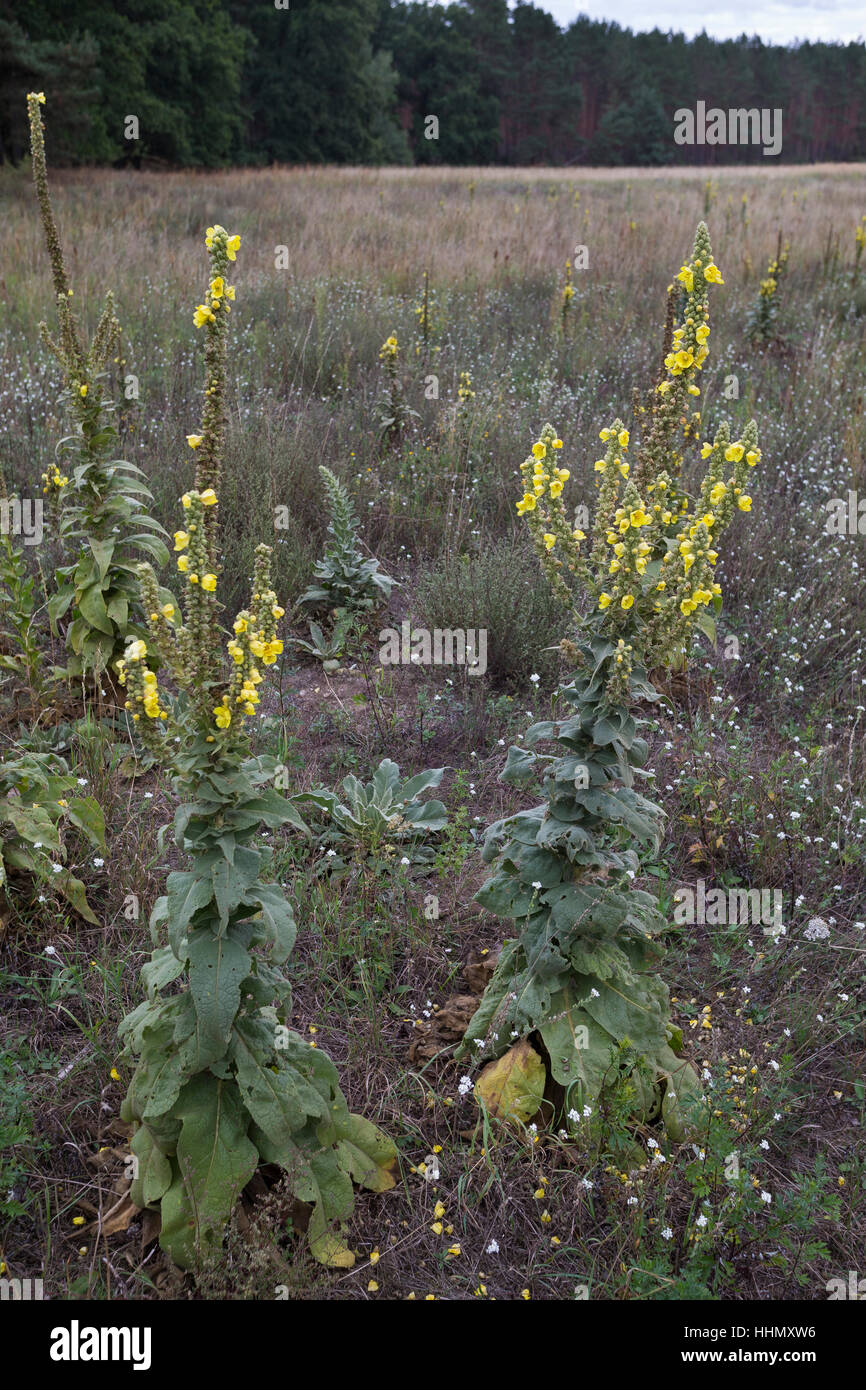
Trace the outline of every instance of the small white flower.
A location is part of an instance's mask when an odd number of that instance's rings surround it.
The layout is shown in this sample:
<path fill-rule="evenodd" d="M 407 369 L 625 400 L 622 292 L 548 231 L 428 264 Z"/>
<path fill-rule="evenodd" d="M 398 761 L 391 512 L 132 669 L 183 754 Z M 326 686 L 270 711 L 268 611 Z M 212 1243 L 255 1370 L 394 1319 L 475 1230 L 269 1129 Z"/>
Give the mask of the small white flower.
<path fill-rule="evenodd" d="M 696 1220 L 696 1225 L 700 1228 L 706 1227 L 708 1223 L 705 1215 L 702 1213 Z"/>
<path fill-rule="evenodd" d="M 401 866 L 409 866 L 411 862 L 409 858 L 405 856 L 403 856 L 400 861 Z"/>
<path fill-rule="evenodd" d="M 627 1205 L 632 1206 L 636 1206 L 638 1203 L 638 1198 L 633 1196 L 627 1199 Z"/>
<path fill-rule="evenodd" d="M 495 1239 L 491 1239 L 491 1240 L 486 1248 L 485 1253 L 490 1254 L 498 1254 L 500 1250 L 500 1247 L 498 1243 Z"/>
<path fill-rule="evenodd" d="M 473 1086 L 472 1079 L 468 1076 L 464 1075 L 460 1080 L 458 1088 L 458 1091 L 461 1096 L 464 1096 L 472 1090 Z"/>
<path fill-rule="evenodd" d="M 540 680 L 540 675 L 533 673 L 530 677 L 530 682 L 537 684 Z"/>
<path fill-rule="evenodd" d="M 105 863 L 105 859 L 97 857 L 93 859 L 93 866 L 97 868 L 102 868 Z"/>
<path fill-rule="evenodd" d="M 769 1192 L 762 1190 L 761 1193 L 761 1200 L 767 1204 L 770 1204 L 772 1200 L 772 1196 Z"/>
<path fill-rule="evenodd" d="M 770 1146 L 766 1139 L 762 1139 L 760 1142 L 760 1147 L 765 1150 L 769 1150 Z"/>
<path fill-rule="evenodd" d="M 571 1108 L 568 1114 L 567 1118 L 574 1123 L 578 1123 L 580 1119 L 580 1114 L 575 1108 Z"/>
<path fill-rule="evenodd" d="M 658 1145 L 657 1141 L 653 1138 L 649 1138 L 647 1142 L 648 1147 L 652 1150 L 657 1149 Z"/>
<path fill-rule="evenodd" d="M 590 998 L 599 998 L 600 994 L 597 990 L 593 988 L 590 994 Z"/>
<path fill-rule="evenodd" d="M 533 881 L 531 886 L 536 890 L 540 890 L 542 887 L 542 883 L 539 881 Z"/>
<path fill-rule="evenodd" d="M 667 1240 L 671 1240 L 673 1237 L 673 1232 L 670 1227 L 666 1227 L 661 1231 L 661 1235 L 663 1239 Z"/>
<path fill-rule="evenodd" d="M 62 866 L 59 864 L 52 864 L 52 869 L 53 873 L 57 874 L 62 872 Z"/>
<path fill-rule="evenodd" d="M 44 954 L 50 956 L 55 956 L 57 953 L 56 948 L 50 945 L 44 949 Z"/>

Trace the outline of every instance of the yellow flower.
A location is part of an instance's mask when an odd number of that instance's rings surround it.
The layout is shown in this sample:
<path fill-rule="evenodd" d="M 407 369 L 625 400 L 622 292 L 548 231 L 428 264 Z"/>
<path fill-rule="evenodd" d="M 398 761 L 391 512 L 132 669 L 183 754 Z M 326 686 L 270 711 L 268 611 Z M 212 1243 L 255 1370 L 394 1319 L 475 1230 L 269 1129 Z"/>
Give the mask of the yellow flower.
<path fill-rule="evenodd" d="M 216 504 L 218 499 L 213 489 L 207 488 L 201 495 L 201 500 L 204 506 L 211 506 Z"/>
<path fill-rule="evenodd" d="M 537 441 L 532 447 L 532 453 L 537 459 L 541 459 L 545 457 L 547 452 L 545 444 L 541 441 Z"/>
<path fill-rule="evenodd" d="M 718 268 L 714 263 L 710 262 L 704 269 L 704 276 L 705 280 L 711 283 L 724 284 L 724 281 Z"/>
<path fill-rule="evenodd" d="M 699 343 L 704 343 L 708 337 L 710 330 L 708 325 L 704 324 L 697 328 L 695 335 L 696 339 Z"/>
<path fill-rule="evenodd" d="M 688 293 L 693 292 L 694 280 L 693 272 L 690 267 L 683 266 L 676 278 L 684 285 Z"/>
<path fill-rule="evenodd" d="M 144 640 L 138 639 L 129 644 L 125 652 L 125 658 L 126 662 L 142 660 L 147 654 L 147 648 Z"/>
<path fill-rule="evenodd" d="M 178 530 L 174 535 L 174 547 L 175 551 L 182 551 L 188 546 L 190 537 L 186 531 L 182 530 Z"/>
<path fill-rule="evenodd" d="M 751 467 L 755 466 L 761 457 L 759 450 L 751 450 L 746 455 L 747 464 Z"/>
<path fill-rule="evenodd" d="M 741 511 L 747 512 L 751 510 L 752 498 L 748 495 L 745 494 L 740 496 L 737 503 L 738 507 Z"/>
<path fill-rule="evenodd" d="M 237 234 L 228 239 L 226 247 L 227 256 L 230 261 L 235 261 L 237 252 L 241 244 L 241 237 Z"/>
<path fill-rule="evenodd" d="M 548 552 L 552 550 L 556 542 L 556 536 L 551 533 L 545 533 L 543 537 L 544 544 Z"/>
<path fill-rule="evenodd" d="M 170 622 L 173 621 L 175 614 L 175 610 L 173 604 L 167 603 L 161 607 L 160 611 L 165 620 Z"/>
<path fill-rule="evenodd" d="M 218 299 L 223 298 L 225 287 L 224 282 L 222 277 L 216 276 L 210 285 L 210 291 L 212 295 Z"/>
<path fill-rule="evenodd" d="M 629 432 L 627 429 L 623 429 L 617 436 L 620 446 L 624 449 L 628 447 L 629 441 Z"/>
<path fill-rule="evenodd" d="M 578 529 L 572 533 L 573 539 L 579 542 L 586 539 L 586 534 L 582 530 Z"/>
<path fill-rule="evenodd" d="M 185 509 L 189 509 L 191 506 L 191 499 L 190 495 L 185 493 L 181 499 L 182 505 Z"/>
<path fill-rule="evenodd" d="M 196 434 L 190 434 L 186 436 L 188 445 L 193 449 L 197 449 L 202 442 L 204 436 Z"/>
<path fill-rule="evenodd" d="M 188 572 L 189 559 L 188 556 L 183 555 L 178 558 L 177 565 L 178 570 L 182 573 Z"/>
<path fill-rule="evenodd" d="M 552 447 L 555 449 L 561 449 L 563 446 L 563 440 L 557 438 L 552 441 Z"/>
<path fill-rule="evenodd" d="M 201 327 L 206 323 L 215 321 L 215 317 L 209 306 L 205 305 L 199 305 L 194 314 L 194 322 L 196 327 Z"/>
<path fill-rule="evenodd" d="M 120 1075 L 116 1068 L 113 1066 L 109 1074 L 111 1079 L 116 1081 L 120 1081 L 121 1079 Z"/>
<path fill-rule="evenodd" d="M 248 623 L 245 618 L 240 617 L 235 620 L 233 626 L 234 630 L 237 634 L 241 634 L 247 631 Z"/>
<path fill-rule="evenodd" d="M 692 365 L 694 358 L 692 352 L 686 349 L 682 349 L 675 354 L 675 361 L 678 367 L 683 370 Z"/>
<path fill-rule="evenodd" d="M 189 573 L 188 577 L 190 584 L 198 584 L 199 580 L 199 577 L 197 573 Z"/>
<path fill-rule="evenodd" d="M 231 711 L 224 703 L 214 708 L 213 712 L 215 716 L 217 727 L 222 728 L 228 728 L 231 721 Z"/>
<path fill-rule="evenodd" d="M 562 482 L 555 481 L 550 484 L 550 495 L 552 499 L 556 499 L 561 495 L 563 488 Z"/>
<path fill-rule="evenodd" d="M 737 442 L 728 446 L 725 451 L 725 457 L 726 461 L 735 463 L 741 461 L 745 452 L 744 446 L 741 443 Z"/>
<path fill-rule="evenodd" d="M 632 528 L 638 528 L 650 524 L 651 519 L 644 511 L 642 507 L 639 507 L 630 513 L 629 521 Z"/>
<path fill-rule="evenodd" d="M 28 93 L 28 100 L 34 99 L 41 104 L 45 104 L 45 97 L 44 92 L 34 93 Z"/>
<path fill-rule="evenodd" d="M 606 460 L 600 459 L 595 462 L 594 467 L 595 471 L 600 472 L 604 472 L 606 467 Z"/>
<path fill-rule="evenodd" d="M 81 398 L 86 398 L 88 391 L 88 384 L 82 384 L 79 389 L 79 391 Z"/>
<path fill-rule="evenodd" d="M 214 592 L 217 586 L 217 579 L 215 575 L 211 573 L 207 573 L 202 577 L 201 582 L 202 588 L 207 592 Z"/>
<path fill-rule="evenodd" d="M 621 601 L 621 608 L 628 610 L 634 605 L 634 595 L 625 595 Z"/>
<path fill-rule="evenodd" d="M 72 1219 L 72 1224 L 75 1226 L 79 1226 L 85 1224 L 85 1218 L 82 1216 L 77 1216 Z"/>
<path fill-rule="evenodd" d="M 536 497 L 528 492 L 515 506 L 521 516 L 527 511 L 535 510 L 536 504 Z"/>
<path fill-rule="evenodd" d="M 279 620 L 285 613 L 285 609 L 278 605 L 273 605 L 271 611 L 275 620 Z"/>
<path fill-rule="evenodd" d="M 599 607 L 603 610 L 610 606 L 612 599 L 611 595 L 604 592 L 599 595 Z"/>

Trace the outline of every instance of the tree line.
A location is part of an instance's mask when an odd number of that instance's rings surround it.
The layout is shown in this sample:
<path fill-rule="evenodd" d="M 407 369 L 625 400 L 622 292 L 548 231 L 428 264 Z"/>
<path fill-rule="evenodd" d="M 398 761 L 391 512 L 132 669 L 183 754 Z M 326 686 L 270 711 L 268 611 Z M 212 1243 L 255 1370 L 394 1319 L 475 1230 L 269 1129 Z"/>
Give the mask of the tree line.
<path fill-rule="evenodd" d="M 866 155 L 866 48 L 862 43 L 769 45 L 754 37 L 723 41 L 654 30 L 644 34 L 581 15 L 565 29 L 534 3 L 519 3 L 510 12 L 506 0 L 454 0 L 447 4 L 399 0 L 74 0 L 6 0 L 0 24 L 0 162 L 19 162 L 28 147 L 24 93 L 34 88 L 51 94 L 53 162 L 203 166 L 281 162 L 606 165 L 764 161 L 760 144 L 676 143 L 675 114 L 686 109 L 782 111 L 781 161 L 855 160 Z"/>

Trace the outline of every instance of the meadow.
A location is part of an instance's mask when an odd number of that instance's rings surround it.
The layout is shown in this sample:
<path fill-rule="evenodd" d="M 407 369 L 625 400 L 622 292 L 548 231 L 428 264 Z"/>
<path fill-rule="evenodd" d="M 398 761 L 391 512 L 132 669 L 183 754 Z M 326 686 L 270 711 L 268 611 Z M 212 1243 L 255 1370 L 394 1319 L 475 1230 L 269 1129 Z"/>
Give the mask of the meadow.
<path fill-rule="evenodd" d="M 866 287 L 854 235 L 864 216 L 861 166 L 699 171 L 309 169 L 211 173 L 57 172 L 51 188 L 79 317 L 93 331 L 105 288 L 112 288 L 123 339 L 111 368 L 122 454 L 146 473 L 156 518 L 170 533 L 194 468 L 186 438 L 197 422 L 204 367 L 192 316 L 205 228 L 217 218 L 242 239 L 228 339 L 228 420 L 219 496 L 225 606 L 239 608 L 259 540 L 273 544 L 273 588 L 285 610 L 282 651 L 252 746 L 287 768 L 293 793 L 369 777 L 389 757 L 405 779 L 435 766 L 448 823 L 408 858 L 396 843 L 306 842 L 290 827 L 263 832 L 262 843 L 295 911 L 292 1028 L 331 1055 L 349 1104 L 395 1141 L 399 1175 L 392 1191 L 359 1193 L 346 1237 L 354 1267 L 323 1268 L 296 1238 L 304 1213 L 263 1171 L 254 1177 L 232 1221 L 225 1254 L 183 1274 L 156 1245 L 153 1214 L 130 1203 L 118 1024 L 137 1001 L 149 912 L 180 857 L 159 832 L 175 813 L 164 777 L 139 756 L 113 687 L 85 707 L 76 686 L 47 701 L 33 676 L 9 668 L 0 696 L 1 756 L 56 751 L 106 816 L 104 850 L 69 829 L 65 846 L 95 919 L 87 922 L 61 896 L 9 875 L 0 921 L 0 1274 L 43 1278 L 51 1298 L 239 1298 L 420 1299 L 826 1299 L 829 1281 L 863 1268 L 866 940 L 863 572 L 866 523 L 828 531 L 828 502 L 866 494 Z M 479 851 L 486 825 L 532 803 L 525 790 L 498 780 L 508 749 L 534 720 L 553 718 L 563 623 L 516 510 L 520 464 L 548 420 L 560 433 L 572 504 L 593 501 L 599 431 L 616 415 L 628 421 L 660 367 L 667 292 L 703 218 L 725 283 L 713 295 L 713 358 L 703 380 L 702 419 L 758 420 L 761 454 L 750 513 L 736 517 L 717 571 L 724 597 L 713 641 L 700 635 L 691 670 L 672 678 L 649 732 L 652 793 L 668 813 L 661 853 L 642 857 L 640 881 L 661 899 L 673 1020 L 710 1099 L 706 1135 L 695 1144 L 641 1128 L 647 1161 L 632 1162 L 633 1130 L 614 1105 L 586 1135 L 497 1125 L 475 1104 L 471 1063 L 453 1058 L 508 929 L 472 898 L 487 876 Z M 0 272 L 0 461 L 8 495 L 35 496 L 62 434 L 61 376 L 36 329 L 53 312 L 50 270 L 28 171 L 1 169 L 4 236 Z M 364 548 L 398 584 L 326 664 L 288 638 L 310 639 L 299 601 L 327 544 L 323 465 L 351 490 Z M 380 662 L 379 630 L 412 627 L 487 630 L 487 670 Z M 674 894 L 697 886 L 781 891 L 784 933 L 768 935 L 759 923 L 678 922 Z M 769 266 L 784 241 L 791 247 L 771 336 L 757 342 L 747 328 Z M 42 612 L 64 553 L 52 525 L 26 556 Z M 393 334 L 404 426 L 388 433 L 389 372 L 380 350 Z M 57 637 L 36 671 L 63 657 Z"/>

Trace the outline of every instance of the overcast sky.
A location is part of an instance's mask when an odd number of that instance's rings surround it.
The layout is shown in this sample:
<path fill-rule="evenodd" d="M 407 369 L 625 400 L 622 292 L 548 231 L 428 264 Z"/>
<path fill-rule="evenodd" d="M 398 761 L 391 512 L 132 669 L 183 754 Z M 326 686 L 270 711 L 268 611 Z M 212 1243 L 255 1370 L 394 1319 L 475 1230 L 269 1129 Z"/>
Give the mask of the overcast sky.
<path fill-rule="evenodd" d="M 561 26 L 566 26 L 581 12 L 595 19 L 605 19 L 635 30 L 673 29 L 691 36 L 705 29 L 711 36 L 723 38 L 756 33 L 767 42 L 787 43 L 799 39 L 834 41 L 862 40 L 866 34 L 866 6 L 843 0 L 772 0 L 760 5 L 743 0 L 720 0 L 713 6 L 687 8 L 673 0 L 533 0 L 536 4 L 552 13 Z"/>

